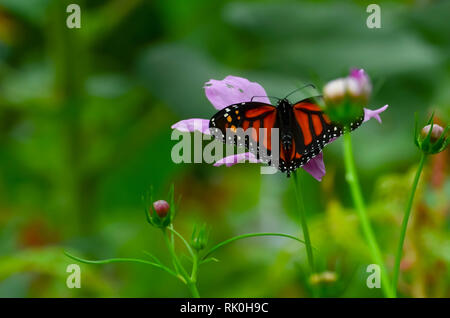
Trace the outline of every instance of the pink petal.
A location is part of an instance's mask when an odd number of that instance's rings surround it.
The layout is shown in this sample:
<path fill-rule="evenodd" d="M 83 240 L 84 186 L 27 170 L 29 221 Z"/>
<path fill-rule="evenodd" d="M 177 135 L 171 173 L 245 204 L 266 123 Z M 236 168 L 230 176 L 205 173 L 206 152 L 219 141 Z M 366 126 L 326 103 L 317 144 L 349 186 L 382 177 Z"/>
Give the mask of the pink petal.
<path fill-rule="evenodd" d="M 228 167 L 232 166 L 239 163 L 243 162 L 247 160 L 251 163 L 256 163 L 260 162 L 254 155 L 254 154 L 250 152 L 245 152 L 247 153 L 242 153 L 228 156 L 221 159 L 217 161 L 214 165 L 215 167 L 220 166 L 225 164 Z"/>
<path fill-rule="evenodd" d="M 364 118 L 363 122 L 365 122 L 371 119 L 371 118 L 375 118 L 380 124 L 382 121 L 379 115 L 381 113 L 385 111 L 388 107 L 388 105 L 386 105 L 376 110 L 372 110 L 365 108 L 364 109 Z"/>
<path fill-rule="evenodd" d="M 193 132 L 196 130 L 204 134 L 210 135 L 209 126 L 209 120 L 205 119 L 196 118 L 192 118 L 192 119 L 183 120 L 176 123 L 171 126 L 172 129 L 176 129 L 182 132 Z"/>
<path fill-rule="evenodd" d="M 216 109 L 220 110 L 230 105 L 245 102 L 249 102 L 254 96 L 264 96 L 252 100 L 266 103 L 270 103 L 266 93 L 263 87 L 257 83 L 248 81 L 247 79 L 230 75 L 222 80 L 215 80 L 211 79 L 209 82 L 205 83 L 205 93 L 208 99 Z"/>
<path fill-rule="evenodd" d="M 311 160 L 305 165 L 302 168 L 313 176 L 316 180 L 321 181 L 326 172 L 325 167 L 323 160 L 323 154 L 322 152 Z M 249 152 L 228 156 L 217 161 L 213 166 L 220 166 L 225 164 L 228 167 L 232 166 L 239 163 L 245 162 L 247 159 L 249 163 L 260 163 L 260 161 L 255 157 L 253 153 Z"/>
<path fill-rule="evenodd" d="M 323 152 L 319 152 L 321 153 L 319 154 L 302 167 L 305 171 L 312 175 L 316 180 L 321 181 L 326 172 L 325 167 L 323 160 Z"/>
<path fill-rule="evenodd" d="M 359 69 L 353 68 L 355 69 L 351 69 L 350 74 L 349 76 L 359 81 L 366 81 L 368 80 L 368 76 L 365 72 L 364 69 Z"/>
<path fill-rule="evenodd" d="M 372 91 L 372 87 L 370 79 L 366 72 L 362 69 L 352 69 L 349 74 L 349 78 L 355 80 L 357 84 L 359 93 L 357 94 L 362 94 L 367 96 L 367 98 L 369 97 Z"/>

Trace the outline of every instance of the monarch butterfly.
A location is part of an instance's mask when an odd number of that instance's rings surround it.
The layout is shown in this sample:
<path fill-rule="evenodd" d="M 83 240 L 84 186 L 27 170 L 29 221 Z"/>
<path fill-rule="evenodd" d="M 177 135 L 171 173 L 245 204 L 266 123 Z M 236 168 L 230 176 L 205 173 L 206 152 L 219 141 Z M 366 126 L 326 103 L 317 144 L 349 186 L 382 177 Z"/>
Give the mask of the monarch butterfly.
<path fill-rule="evenodd" d="M 277 168 L 288 176 L 298 168 L 304 165 L 321 152 L 326 144 L 343 134 L 344 129 L 343 125 L 331 121 L 327 115 L 323 112 L 313 98 L 307 98 L 291 105 L 286 97 L 277 101 L 277 106 L 265 103 L 253 101 L 229 105 L 215 114 L 209 122 L 209 128 L 214 136 L 224 142 L 245 147 L 255 154 L 256 158 L 262 161 L 271 164 L 270 154 L 272 149 L 272 144 L 271 136 L 273 128 L 279 128 L 279 155 Z M 350 124 L 350 130 L 355 129 L 360 126 L 364 118 L 363 114 Z M 261 138 L 256 132 L 261 128 L 266 128 L 267 137 L 261 142 Z M 238 134 L 238 129 L 245 131 L 254 127 L 252 132 L 246 135 L 243 140 Z"/>

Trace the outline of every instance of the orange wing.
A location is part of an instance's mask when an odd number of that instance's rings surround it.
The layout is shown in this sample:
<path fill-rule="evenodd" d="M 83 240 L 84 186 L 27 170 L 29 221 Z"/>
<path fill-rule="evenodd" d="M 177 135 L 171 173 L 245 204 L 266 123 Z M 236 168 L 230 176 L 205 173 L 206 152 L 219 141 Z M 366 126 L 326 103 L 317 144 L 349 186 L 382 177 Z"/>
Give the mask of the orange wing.
<path fill-rule="evenodd" d="M 280 170 L 289 172 L 308 163 L 313 158 L 320 153 L 325 145 L 342 135 L 344 130 L 343 126 L 337 123 L 332 122 L 329 118 L 312 99 L 305 99 L 293 105 L 293 113 L 295 120 L 292 130 L 294 134 L 295 154 L 291 154 L 291 158 L 287 158 L 286 162 L 281 162 Z M 362 123 L 364 116 L 362 115 L 351 124 L 351 130 L 356 129 Z"/>
<path fill-rule="evenodd" d="M 340 136 L 343 132 L 343 128 L 342 126 L 332 122 L 328 117 L 312 99 L 306 99 L 293 105 L 293 112 L 296 123 L 292 129 L 294 132 L 294 138 L 297 145 L 297 153 L 307 157 L 315 152 L 319 153 L 322 148 L 331 140 Z"/>
<path fill-rule="evenodd" d="M 210 128 L 214 136 L 223 142 L 246 147 L 249 151 L 254 153 L 256 157 L 264 161 L 268 161 L 266 157 L 270 155 L 271 147 L 271 128 L 278 128 L 277 111 L 275 106 L 259 102 L 247 102 L 228 106 L 221 110 L 212 117 L 210 121 Z M 260 131 L 261 127 L 266 129 Z M 264 152 L 260 151 L 264 148 Z"/>

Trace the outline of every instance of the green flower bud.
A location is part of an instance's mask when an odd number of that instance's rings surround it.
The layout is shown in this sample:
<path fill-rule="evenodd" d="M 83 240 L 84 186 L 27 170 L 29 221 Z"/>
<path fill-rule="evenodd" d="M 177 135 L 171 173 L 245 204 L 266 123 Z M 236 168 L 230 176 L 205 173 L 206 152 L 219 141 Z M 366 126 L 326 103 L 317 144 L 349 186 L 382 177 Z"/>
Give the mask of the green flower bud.
<path fill-rule="evenodd" d="M 194 225 L 193 233 L 192 234 L 190 243 L 193 248 L 198 251 L 199 251 L 203 250 L 206 246 L 208 242 L 209 234 L 206 224 L 203 224 L 200 228 L 196 225 Z"/>
<path fill-rule="evenodd" d="M 175 217 L 176 211 L 176 205 L 174 202 L 174 188 L 172 184 L 169 192 L 167 201 L 165 200 L 161 200 L 153 201 L 152 194 L 152 189 L 143 196 L 143 200 L 145 204 L 145 213 L 147 221 L 150 225 L 160 228 L 164 228 L 172 224 Z"/>
<path fill-rule="evenodd" d="M 421 151 L 422 150 L 426 154 L 436 154 L 446 149 L 448 142 L 447 132 L 449 128 L 449 124 L 445 129 L 438 125 L 433 123 L 433 117 L 432 115 L 426 126 L 421 129 L 420 134 L 418 131 L 418 121 L 416 117 L 415 139 L 415 143 Z"/>

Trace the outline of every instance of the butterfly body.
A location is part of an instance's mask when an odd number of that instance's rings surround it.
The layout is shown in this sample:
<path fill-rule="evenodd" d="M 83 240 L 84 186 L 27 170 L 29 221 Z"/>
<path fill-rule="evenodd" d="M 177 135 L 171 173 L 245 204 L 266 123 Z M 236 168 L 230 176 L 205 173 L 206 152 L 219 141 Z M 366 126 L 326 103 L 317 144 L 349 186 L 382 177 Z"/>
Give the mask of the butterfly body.
<path fill-rule="evenodd" d="M 332 122 L 328 117 L 312 99 L 305 99 L 293 104 L 286 99 L 279 99 L 276 107 L 265 103 L 251 101 L 228 106 L 216 113 L 210 120 L 210 128 L 214 136 L 219 137 L 213 132 L 218 130 L 223 142 L 245 147 L 263 162 L 274 163 L 271 153 L 275 146 L 279 147 L 279 157 L 276 161 L 278 169 L 289 177 L 290 173 L 309 162 L 313 158 L 318 155 L 326 144 L 343 134 L 344 127 L 337 123 Z M 273 145 L 271 136 L 274 129 L 278 129 L 279 136 L 278 145 Z M 351 131 L 356 128 L 363 122 L 363 115 L 350 124 Z M 253 131 L 245 136 L 239 134 L 239 128 L 246 132 L 253 127 Z M 266 128 L 262 135 L 254 132 L 262 128 Z"/>
<path fill-rule="evenodd" d="M 287 99 L 283 99 L 278 102 L 277 111 L 280 129 L 280 143 L 281 147 L 280 151 L 284 151 L 284 157 L 289 159 L 290 154 L 293 149 L 294 139 L 294 134 L 293 115 L 292 106 Z"/>

